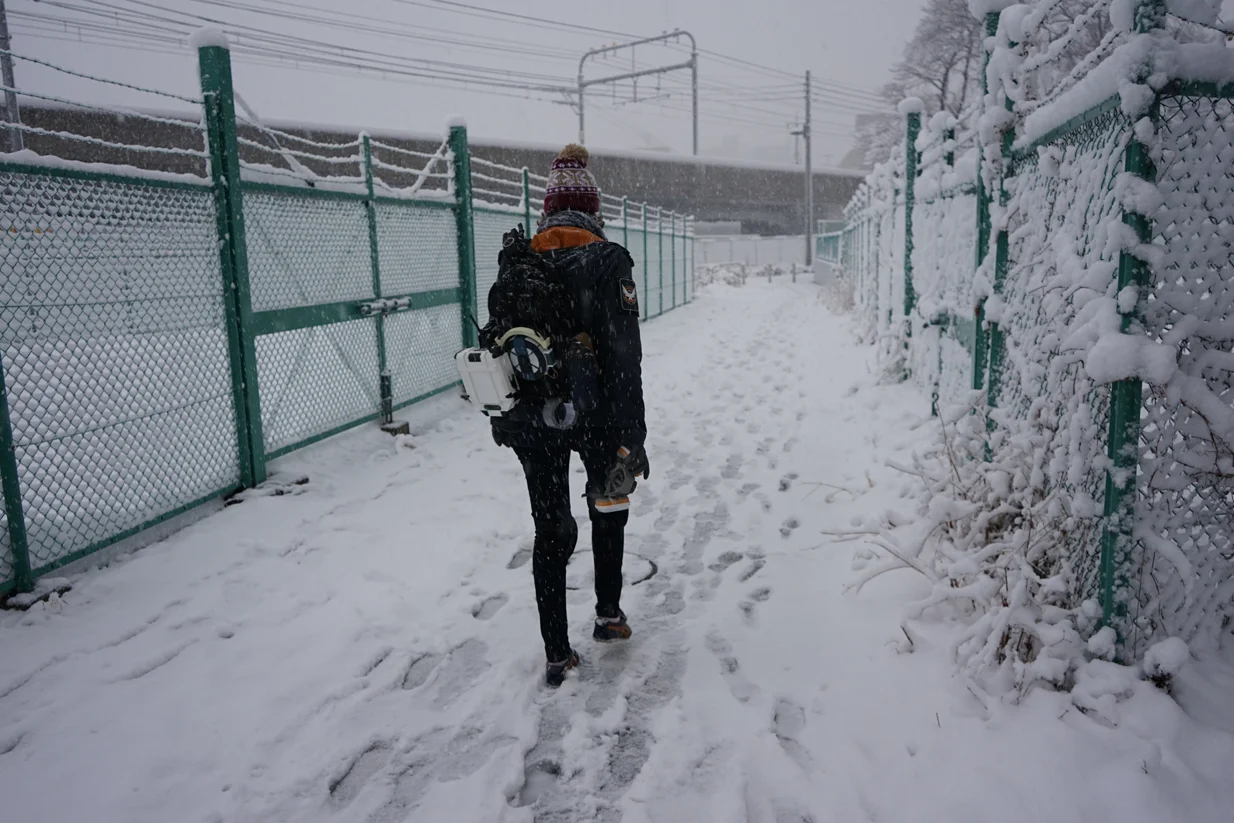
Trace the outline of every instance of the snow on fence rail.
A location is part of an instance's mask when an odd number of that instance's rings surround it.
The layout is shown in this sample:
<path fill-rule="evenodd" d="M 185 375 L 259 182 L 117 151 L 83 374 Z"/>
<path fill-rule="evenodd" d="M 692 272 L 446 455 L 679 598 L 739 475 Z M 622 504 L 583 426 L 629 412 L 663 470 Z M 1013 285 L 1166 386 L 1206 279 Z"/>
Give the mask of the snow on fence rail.
<path fill-rule="evenodd" d="M 847 208 L 845 229 L 819 242 L 854 288 L 861 327 L 879 345 L 888 376 L 916 381 L 933 394 L 942 432 L 935 450 L 911 469 L 924 485 L 919 524 L 886 526 L 887 562 L 868 577 L 899 567 L 916 569 L 936 583 L 935 593 L 909 614 L 952 600 L 976 605 L 969 635 L 956 651 L 972 676 L 987 679 L 1002 670 L 1022 689 L 1041 681 L 1067 686 L 1084 656 L 1140 660 L 1156 642 L 1181 637 L 1197 650 L 1213 649 L 1234 616 L 1234 371 L 1234 291 L 1228 276 L 1234 261 L 1234 59 L 1222 36 L 1173 19 L 1156 0 L 1125 4 L 1103 0 L 1051 41 L 1039 25 L 1055 4 L 1040 1 L 987 16 L 987 94 L 959 132 L 949 117 L 907 113 L 904 152 L 870 174 Z M 1113 29 L 1070 66 L 1059 65 L 1059 57 L 1097 13 L 1112 15 Z"/>
<path fill-rule="evenodd" d="M 143 157 L 171 150 L 161 146 L 124 146 L 99 138 L 57 132 L 56 139 L 97 141 L 101 151 L 122 150 L 133 166 L 75 162 L 27 151 L 0 155 L 0 382 L 0 471 L 5 506 L 0 518 L 0 594 L 30 589 L 38 576 L 208 501 L 264 482 L 267 461 L 362 423 L 391 420 L 394 411 L 456 387 L 453 354 L 476 339 L 476 324 L 487 320 L 486 293 L 496 275 L 501 236 L 519 222 L 532 223 L 532 202 L 543 195 L 546 178 L 471 156 L 465 126 L 454 123 L 436 152 L 418 152 L 362 136 L 347 142 L 322 142 L 264 126 L 233 91 L 227 49 L 210 43 L 199 49 L 201 99 L 127 87 L 203 106 L 197 120 L 124 112 L 198 134 L 205 151 L 176 150 L 193 162 L 193 172 L 172 173 L 143 168 Z M 643 289 L 644 318 L 654 317 L 692 299 L 693 219 L 605 195 L 608 236 L 630 248 Z"/>
<path fill-rule="evenodd" d="M 632 256 L 637 286 L 641 286 L 641 310 L 644 321 L 693 300 L 695 251 L 694 218 L 603 192 L 601 196 L 601 214 L 608 239 L 622 244 Z M 510 216 L 522 217 L 521 222 L 531 227 L 539 222 L 541 215 L 540 203 L 545 195 L 548 177 L 474 157 L 471 162 L 483 171 L 480 177 L 473 171 L 477 244 L 499 248 L 502 235 L 511 228 Z M 481 261 L 478 272 L 481 293 L 485 293 L 498 276 L 496 256 L 490 261 Z M 480 305 L 481 324 L 487 320 L 487 305 Z"/>

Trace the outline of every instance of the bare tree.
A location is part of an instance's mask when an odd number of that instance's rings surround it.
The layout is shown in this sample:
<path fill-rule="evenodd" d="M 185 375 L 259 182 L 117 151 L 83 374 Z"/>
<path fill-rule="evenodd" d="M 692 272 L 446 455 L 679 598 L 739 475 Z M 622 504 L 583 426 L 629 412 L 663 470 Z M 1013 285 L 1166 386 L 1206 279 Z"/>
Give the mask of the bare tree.
<path fill-rule="evenodd" d="M 928 115 L 945 110 L 957 116 L 979 96 L 982 56 L 983 24 L 969 13 L 967 0 L 927 0 L 921 19 L 900 60 L 892 68 L 892 78 L 881 90 L 882 96 L 894 105 L 908 97 L 919 97 L 925 102 Z M 898 116 L 890 115 L 885 118 L 869 119 L 857 126 L 857 144 L 865 148 L 865 161 L 868 166 L 886 160 L 903 135 Z"/>
<path fill-rule="evenodd" d="M 855 145 L 850 157 L 858 157 L 864 167 L 869 168 L 888 159 L 895 147 L 903 137 L 902 118 L 895 114 L 864 115 L 857 121 Z"/>
<path fill-rule="evenodd" d="M 967 0 L 928 0 L 921 19 L 900 60 L 892 69 L 892 80 L 884 89 L 884 96 L 902 98 L 910 96 L 920 97 L 926 103 L 929 114 L 945 110 L 957 117 L 979 93 L 982 55 L 983 24 L 970 13 Z"/>
<path fill-rule="evenodd" d="M 891 79 L 880 92 L 893 105 L 908 97 L 919 97 L 925 102 L 927 117 L 945 110 L 958 119 L 979 101 L 984 61 L 984 22 L 971 15 L 967 0 L 927 0 L 920 20 L 899 61 L 892 67 Z M 1105 58 L 1119 41 L 1113 33 L 1108 12 L 1109 0 L 1046 0 L 1036 5 L 1042 19 L 1035 21 L 1026 47 L 1029 54 L 1045 55 L 1053 44 L 1062 44 L 1026 74 L 1024 92 L 1030 99 L 1045 100 L 1069 87 L 1068 76 L 1082 63 L 1095 63 Z M 857 124 L 857 145 L 864 150 L 867 166 L 886 160 L 902 136 L 898 118 L 890 116 Z"/>
<path fill-rule="evenodd" d="M 1034 67 L 1022 79 L 1025 85 L 1021 93 L 1031 100 L 1046 100 L 1070 88 L 1069 75 L 1082 63 L 1088 63 L 1086 71 L 1108 56 L 1121 39 L 1111 36 L 1113 27 L 1109 17 L 1109 2 L 1089 0 L 1051 0 L 1037 6 L 1042 18 L 1027 35 L 1026 49 Z"/>

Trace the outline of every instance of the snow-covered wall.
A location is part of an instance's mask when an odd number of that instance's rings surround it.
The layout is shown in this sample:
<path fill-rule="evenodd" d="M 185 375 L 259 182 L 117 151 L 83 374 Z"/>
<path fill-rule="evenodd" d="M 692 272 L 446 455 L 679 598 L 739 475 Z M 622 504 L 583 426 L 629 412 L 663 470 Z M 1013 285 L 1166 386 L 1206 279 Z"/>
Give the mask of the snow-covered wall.
<path fill-rule="evenodd" d="M 744 235 L 725 237 L 701 237 L 696 240 L 698 264 L 742 263 L 749 265 L 778 264 L 805 264 L 806 241 L 804 236 L 780 236 L 768 237 Z"/>

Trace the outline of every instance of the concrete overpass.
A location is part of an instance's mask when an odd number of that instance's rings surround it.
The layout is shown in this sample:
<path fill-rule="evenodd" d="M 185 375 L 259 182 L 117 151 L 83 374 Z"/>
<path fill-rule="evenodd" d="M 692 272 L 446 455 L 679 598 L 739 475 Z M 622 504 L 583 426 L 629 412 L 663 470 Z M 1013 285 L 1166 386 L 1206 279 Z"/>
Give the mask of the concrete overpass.
<path fill-rule="evenodd" d="M 595 149 L 591 166 L 605 191 L 645 201 L 707 221 L 740 221 L 746 233 L 799 234 L 805 224 L 803 196 L 804 174 L 800 167 L 748 163 L 647 152 L 623 152 Z M 66 108 L 28 107 L 22 110 L 23 120 L 38 128 L 94 137 L 121 144 L 201 149 L 201 135 L 189 130 L 136 118 L 126 118 L 106 112 Z M 29 134 L 26 146 L 36 152 L 72 160 L 130 165 L 151 169 L 202 174 L 201 164 L 193 158 L 173 155 L 158 156 L 83 143 L 47 135 Z M 493 162 L 545 174 L 559 146 L 495 141 L 472 135 L 473 155 Z M 815 170 L 815 220 L 838 219 L 865 173 L 846 170 Z M 357 131 L 338 127 L 271 122 L 271 126 L 324 143 L 353 141 Z M 435 152 L 442 139 L 437 134 L 373 130 L 373 136 L 397 146 L 423 152 Z M 247 146 L 240 147 L 243 159 L 268 163 L 271 158 Z M 196 121 L 197 115 L 180 112 L 158 112 L 164 118 Z M 240 133 L 257 141 L 262 137 L 257 131 L 241 126 Z M 324 175 L 338 169 L 325 166 L 313 170 Z"/>

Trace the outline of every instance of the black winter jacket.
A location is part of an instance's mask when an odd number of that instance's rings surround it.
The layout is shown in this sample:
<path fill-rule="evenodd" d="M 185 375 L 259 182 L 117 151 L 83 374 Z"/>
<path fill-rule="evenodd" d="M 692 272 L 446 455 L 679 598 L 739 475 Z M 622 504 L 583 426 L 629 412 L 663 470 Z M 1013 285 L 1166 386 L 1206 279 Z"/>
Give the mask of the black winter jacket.
<path fill-rule="evenodd" d="M 592 339 L 600 370 L 602 396 L 598 407 L 580 420 L 583 426 L 608 429 L 622 433 L 624 446 L 644 445 L 646 433 L 645 406 L 642 387 L 641 360 L 640 310 L 633 275 L 633 262 L 626 249 L 615 243 L 605 242 L 546 252 L 546 256 L 571 275 L 580 326 Z"/>
<path fill-rule="evenodd" d="M 645 407 L 642 388 L 641 363 L 640 309 L 633 274 L 633 262 L 628 252 L 618 244 L 605 241 L 542 252 L 566 275 L 574 291 L 579 330 L 589 336 L 594 346 L 600 373 L 601 395 L 595 409 L 582 415 L 569 437 L 595 440 L 595 436 L 629 446 L 643 445 L 646 437 Z M 509 416 L 493 420 L 494 437 L 500 445 L 531 447 L 547 442 L 557 442 L 562 433 L 547 428 L 535 409 L 524 409 Z M 603 232 L 591 217 L 573 213 L 558 213 L 539 226 L 540 232 L 559 227 L 581 228 L 603 238 Z"/>

